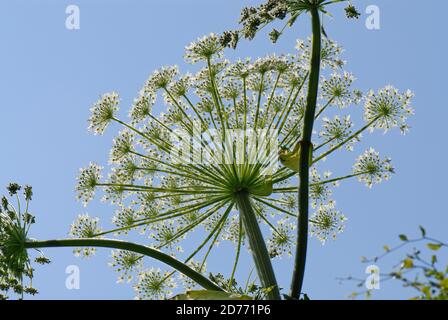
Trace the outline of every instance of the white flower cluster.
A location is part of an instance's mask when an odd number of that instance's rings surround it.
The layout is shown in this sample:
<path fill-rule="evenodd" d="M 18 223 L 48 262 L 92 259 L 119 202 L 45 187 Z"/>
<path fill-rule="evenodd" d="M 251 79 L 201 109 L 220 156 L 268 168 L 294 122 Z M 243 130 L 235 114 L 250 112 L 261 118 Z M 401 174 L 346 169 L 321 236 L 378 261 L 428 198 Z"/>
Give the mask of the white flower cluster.
<path fill-rule="evenodd" d="M 370 129 L 372 132 L 375 128 L 387 131 L 398 126 L 402 133 L 405 133 L 410 129 L 406 121 L 409 116 L 414 114 L 414 110 L 410 106 L 411 101 L 414 96 L 414 94 L 409 90 L 402 94 L 395 88 L 391 86 L 387 86 L 376 93 L 374 91 L 370 91 L 367 96 L 365 106 L 365 113 L 364 117 L 366 122 L 373 122 L 374 124 Z"/>
<path fill-rule="evenodd" d="M 75 238 L 93 238 L 97 237 L 103 231 L 99 226 L 99 218 L 93 218 L 87 214 L 83 214 L 78 216 L 77 220 L 72 224 L 70 230 L 69 235 Z M 89 248 L 77 248 L 73 250 L 76 256 L 90 257 L 96 252 L 96 248 Z"/>
<path fill-rule="evenodd" d="M 77 179 L 77 183 L 76 190 L 78 193 L 78 199 L 83 201 L 84 206 L 93 199 L 95 193 L 95 189 L 97 186 L 101 178 L 101 171 L 103 167 L 91 162 L 87 168 L 80 169 L 80 173 Z"/>
<path fill-rule="evenodd" d="M 119 95 L 115 92 L 105 94 L 92 106 L 91 111 L 91 116 L 89 120 L 89 130 L 97 134 L 103 134 L 105 130 L 109 124 L 113 119 L 115 114 L 118 110 L 119 106 Z"/>
<path fill-rule="evenodd" d="M 141 300 L 150 300 L 154 299 L 156 300 L 161 299 L 161 300 L 165 299 L 171 295 L 173 290 L 176 286 L 174 281 L 168 272 L 163 272 L 159 269 L 155 269 L 151 269 L 141 272 L 138 276 L 138 283 L 134 287 L 137 294 L 136 299 Z"/>
<path fill-rule="evenodd" d="M 295 148 L 301 140 L 307 97 L 309 70 L 310 42 L 298 42 L 298 53 L 291 55 L 271 55 L 263 58 L 238 60 L 234 63 L 224 59 L 219 37 L 211 33 L 186 47 L 185 59 L 192 63 L 202 63 L 202 67 L 194 74 L 180 74 L 177 66 L 164 67 L 151 74 L 131 106 L 128 123 L 115 117 L 119 101 L 117 93 L 107 94 L 93 106 L 90 127 L 95 133 L 102 133 L 112 120 L 124 127 L 114 140 L 110 155 L 111 168 L 106 181 L 101 181 L 101 167 L 93 163 L 80 172 L 77 189 L 78 197 L 85 204 L 92 199 L 99 188 L 104 191 L 103 199 L 119 207 L 112 221 L 116 228 L 105 233 L 126 236 L 132 230 L 138 230 L 149 239 L 149 246 L 178 255 L 183 252 L 182 241 L 198 230 L 191 239 L 200 239 L 189 261 L 200 261 L 204 264 L 220 241 L 231 241 L 239 254 L 247 246 L 246 235 L 234 197 L 237 192 L 247 192 L 257 218 L 271 233 L 268 245 L 272 257 L 288 256 L 296 242 L 294 229 L 297 218 L 297 181 L 294 166 L 279 166 L 278 150 L 260 157 L 262 141 L 273 138 L 285 155 Z M 321 79 L 313 143 L 313 164 L 310 174 L 310 201 L 315 213 L 310 220 L 311 234 L 323 242 L 342 232 L 345 219 L 335 208 L 332 189 L 345 179 L 357 178 L 369 187 L 389 177 L 393 170 L 389 159 L 381 160 L 373 148 L 359 157 L 350 175 L 333 176 L 327 171 L 320 172 L 321 159 L 328 159 L 333 152 L 345 149 L 352 150 L 364 131 L 376 128 L 387 129 L 398 127 L 403 130 L 407 129 L 406 117 L 413 113 L 410 107 L 411 93 L 400 94 L 397 90 L 389 87 L 363 97 L 362 92 L 353 88 L 354 75 L 341 69 L 345 64 L 341 57 L 342 49 L 333 41 L 324 38 L 322 54 L 323 75 Z M 165 273 L 157 270 L 147 270 L 140 259 L 134 268 L 134 257 L 123 253 L 115 253 L 112 264 L 120 274 L 120 280 L 135 279 L 138 298 L 165 298 L 172 287 L 172 278 L 165 279 Z M 243 129 L 246 133 L 264 129 L 274 130 L 277 134 L 265 135 L 259 142 L 248 135 L 238 148 L 228 133 Z M 367 124 L 358 129 L 346 111 L 365 100 L 364 117 Z M 83 217 L 76 225 L 96 227 L 95 222 Z M 188 148 L 179 148 L 186 140 Z M 155 107 L 158 102 L 166 106 Z M 268 175 L 266 168 L 273 168 Z M 158 115 L 154 110 L 163 110 Z"/>
<path fill-rule="evenodd" d="M 391 163 L 391 158 L 380 159 L 379 152 L 377 152 L 372 148 L 368 149 L 361 155 L 359 156 L 356 162 L 353 167 L 354 174 L 359 174 L 358 180 L 365 183 L 367 187 L 371 188 L 373 184 L 377 184 L 384 180 L 388 180 L 394 172 L 394 168 Z"/>
<path fill-rule="evenodd" d="M 319 206 L 314 214 L 310 217 L 311 227 L 310 234 L 316 237 L 324 244 L 330 238 L 335 239 L 337 236 L 337 234 L 343 232 L 347 218 L 335 209 L 335 202 L 330 202 L 327 204 L 323 204 Z"/>
<path fill-rule="evenodd" d="M 124 250 L 112 250 L 112 262 L 108 263 L 112 267 L 119 273 L 118 281 L 116 282 L 120 283 L 125 281 L 129 283 L 133 280 L 133 276 L 134 272 L 140 270 L 143 266 L 143 256 L 136 253 Z"/>

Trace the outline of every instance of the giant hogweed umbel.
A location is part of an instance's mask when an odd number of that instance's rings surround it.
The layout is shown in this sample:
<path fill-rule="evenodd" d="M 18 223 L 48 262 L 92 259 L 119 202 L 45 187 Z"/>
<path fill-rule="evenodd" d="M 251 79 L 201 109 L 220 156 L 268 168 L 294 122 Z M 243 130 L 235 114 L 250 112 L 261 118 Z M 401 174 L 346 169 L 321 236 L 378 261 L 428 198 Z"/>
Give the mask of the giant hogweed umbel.
<path fill-rule="evenodd" d="M 304 223 L 298 223 L 302 238 L 297 245 L 294 220 L 298 220 L 297 207 L 308 207 L 308 199 L 316 212 L 305 222 L 312 224 L 310 232 L 324 242 L 343 230 L 345 218 L 335 207 L 331 187 L 346 179 L 357 178 L 369 187 L 389 177 L 394 171 L 389 158 L 381 159 L 377 152 L 370 148 L 358 157 L 351 173 L 332 178 L 321 162 L 343 147 L 351 151 L 365 130 L 400 128 L 406 132 L 406 117 L 413 113 L 409 105 L 413 93 L 402 93 L 390 86 L 375 92 L 371 91 L 366 94 L 352 88 L 353 76 L 342 69 L 341 49 L 334 41 L 314 37 L 307 41 L 298 41 L 296 54 L 230 62 L 223 58 L 223 39 L 211 33 L 186 47 L 186 61 L 203 64 L 195 74 L 179 75 L 178 67 L 165 67 L 153 73 L 140 91 L 129 112 L 129 122 L 119 118 L 119 95 L 114 92 L 105 94 L 93 105 L 89 128 L 94 132 L 101 135 L 112 122 L 123 128 L 115 139 L 110 155 L 111 168 L 107 179 L 102 179 L 102 166 L 92 163 L 80 172 L 77 188 L 79 198 L 87 205 L 99 188 L 104 191 L 104 198 L 118 207 L 112 221 L 115 227 L 109 230 L 101 229 L 98 218 L 82 215 L 73 223 L 70 233 L 75 239 L 44 241 L 26 241 L 22 249 L 67 246 L 81 247 L 74 252 L 83 255 L 91 255 L 97 246 L 114 248 L 111 265 L 120 273 L 120 280 L 134 281 L 138 298 L 164 298 L 174 285 L 173 271 L 165 273 L 145 267 L 145 256 L 159 259 L 189 278 L 182 277 L 187 288 L 196 283 L 210 290 L 233 290 L 235 275 L 243 246 L 248 245 L 252 254 L 260 283 L 269 299 L 280 299 L 280 292 L 270 259 L 290 253 L 295 246 L 303 251 Z M 207 260 L 218 241 L 232 241 L 236 247 L 235 261 L 229 268 L 230 280 L 220 287 L 204 276 Z M 181 248 L 182 240 L 198 229 L 206 230 L 194 251 L 184 255 Z M 201 154 L 199 162 L 183 155 L 173 158 L 173 151 L 178 151 L 176 144 L 187 136 L 191 143 L 191 154 Z M 364 122 L 357 130 L 346 111 L 349 106 L 364 103 Z M 122 237 L 137 229 L 145 236 L 148 247 L 103 237 Z M 261 134 L 262 130 L 275 133 L 274 138 L 280 147 L 280 151 L 260 148 L 271 135 Z M 306 201 L 300 191 L 302 201 L 297 201 L 297 171 L 302 185 L 306 171 Z M 239 149 L 228 141 L 235 129 L 244 132 Z M 315 134 L 309 127 L 310 105 L 314 105 L 314 113 L 311 118 Z M 294 284 L 290 297 L 298 298 L 299 288 Z M 160 251 L 177 255 L 185 264 Z M 326 118 L 325 112 L 338 113 L 333 118 Z M 311 170 L 303 170 L 306 160 Z M 325 70 L 323 76 L 319 76 L 320 66 Z M 318 22 L 314 14 L 315 35 Z M 316 76 L 316 55 L 319 63 Z M 154 112 L 158 105 L 163 112 Z"/>
<path fill-rule="evenodd" d="M 270 260 L 285 253 L 289 254 L 296 241 L 292 219 L 297 219 L 296 185 L 293 180 L 296 174 L 295 159 L 303 148 L 303 134 L 309 88 L 307 80 L 310 76 L 309 58 L 312 54 L 312 43 L 298 41 L 298 54 L 282 56 L 270 56 L 252 61 L 248 59 L 231 63 L 223 58 L 223 49 L 218 36 L 211 34 L 187 46 L 186 59 L 193 63 L 203 63 L 203 67 L 194 75 L 187 74 L 179 77 L 178 67 L 164 67 L 151 75 L 135 100 L 129 114 L 131 119 L 129 123 L 117 118 L 119 98 L 117 93 L 105 94 L 93 107 L 90 128 L 101 135 L 110 123 L 117 123 L 124 127 L 115 140 L 111 153 L 112 168 L 107 180 L 102 180 L 100 167 L 93 163 L 81 171 L 78 184 L 79 198 L 86 202 L 91 200 L 98 187 L 105 191 L 104 198 L 119 206 L 113 221 L 116 225 L 115 229 L 97 232 L 91 236 L 124 233 L 138 228 L 152 239 L 151 245 L 159 249 L 175 251 L 188 234 L 202 226 L 206 232 L 204 239 L 190 255 L 184 257 L 185 262 L 199 261 L 194 264 L 198 271 L 204 272 L 205 263 L 216 243 L 221 240 L 232 240 L 238 249 L 230 276 L 232 281 L 245 238 L 251 250 L 262 287 L 268 288 L 268 298 L 279 299 L 279 289 Z M 309 197 L 316 212 L 310 217 L 311 233 L 323 241 L 342 231 L 345 217 L 335 209 L 335 203 L 331 198 L 331 187 L 342 180 L 356 177 L 369 186 L 389 177 L 393 170 L 389 158 L 382 159 L 375 150 L 369 149 L 358 158 L 351 174 L 333 178 L 326 172 L 322 175 L 317 172 L 320 161 L 345 146 L 350 151 L 366 129 L 387 129 L 398 126 L 404 131 L 406 117 L 413 112 L 408 105 L 412 96 L 410 92 L 402 94 L 389 86 L 376 93 L 370 92 L 365 96 L 359 91 L 351 88 L 354 79 L 351 74 L 342 70 L 341 48 L 332 41 L 325 39 L 322 46 L 321 65 L 329 71 L 320 81 L 321 92 L 317 111 L 313 117 L 321 123 L 320 131 L 315 134 Z M 242 150 L 224 142 L 233 130 L 259 132 L 263 129 L 275 130 L 280 151 L 280 161 L 284 166 L 275 167 L 278 160 L 277 151 L 260 157 L 259 143 L 245 135 Z M 365 104 L 365 123 L 356 131 L 349 115 L 338 115 L 330 119 L 323 116 L 330 108 L 342 110 L 361 101 Z M 180 128 L 191 136 L 191 154 L 200 153 L 203 161 L 196 162 L 187 157 L 182 160 L 173 159 Z M 162 96 L 165 106 L 165 111 L 158 114 L 152 110 Z M 265 246 L 262 231 L 266 227 L 272 235 Z M 210 129 L 215 130 L 215 134 L 204 140 L 202 135 Z M 231 154 L 232 161 L 221 161 L 222 154 Z M 196 135 L 195 123 L 199 123 L 201 136 Z"/>

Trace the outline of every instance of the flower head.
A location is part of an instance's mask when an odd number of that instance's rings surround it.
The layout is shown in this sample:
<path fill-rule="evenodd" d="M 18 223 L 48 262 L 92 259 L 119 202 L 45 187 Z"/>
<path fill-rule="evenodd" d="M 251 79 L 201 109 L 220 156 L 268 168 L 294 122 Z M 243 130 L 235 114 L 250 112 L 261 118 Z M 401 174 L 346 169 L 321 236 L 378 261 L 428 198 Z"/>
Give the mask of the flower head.
<path fill-rule="evenodd" d="M 361 15 L 357 9 L 351 4 L 345 8 L 345 10 L 347 18 L 352 19 L 358 19 L 360 16 Z"/>
<path fill-rule="evenodd" d="M 157 90 L 162 89 L 166 89 L 177 75 L 179 71 L 177 66 L 170 66 L 166 67 L 162 67 L 161 69 L 157 70 L 151 75 L 147 81 L 145 86 L 147 91 L 151 92 L 155 92 Z"/>
<path fill-rule="evenodd" d="M 100 181 L 101 177 L 101 171 L 103 167 L 91 162 L 87 168 L 80 169 L 80 173 L 77 179 L 78 181 L 76 188 L 78 194 L 77 198 L 80 200 L 83 200 L 83 204 L 86 206 L 88 202 L 90 202 L 93 198 L 95 193 L 95 189 Z"/>
<path fill-rule="evenodd" d="M 319 136 L 322 137 L 327 145 L 332 146 L 342 142 L 349 137 L 352 133 L 352 129 L 354 125 L 351 119 L 350 115 L 341 118 L 337 116 L 330 120 L 326 116 L 323 120 L 322 130 L 319 132 Z M 353 150 L 353 146 L 359 138 L 357 137 L 345 143 L 346 150 Z"/>
<path fill-rule="evenodd" d="M 105 130 L 109 124 L 114 118 L 114 116 L 119 107 L 119 95 L 115 92 L 104 94 L 93 106 L 90 110 L 91 112 L 91 116 L 89 119 L 89 130 L 97 134 L 103 134 Z"/>
<path fill-rule="evenodd" d="M 328 184 L 322 183 L 322 179 L 320 175 L 315 167 L 313 167 L 310 172 L 311 176 L 310 195 L 312 207 L 315 208 L 317 207 L 319 203 L 323 203 L 332 195 L 332 191 Z M 324 178 L 327 179 L 332 175 L 328 172 L 324 172 Z"/>
<path fill-rule="evenodd" d="M 163 273 L 158 269 L 151 269 L 140 273 L 138 277 L 138 282 L 134 287 L 137 294 L 137 299 L 141 300 L 156 299 L 165 299 L 172 294 L 172 289 L 175 288 L 175 284 L 172 278 L 168 273 Z"/>
<path fill-rule="evenodd" d="M 132 119 L 132 123 L 135 124 L 139 123 L 146 119 L 152 113 L 152 108 L 156 101 L 154 92 L 145 93 L 144 89 L 134 101 L 128 116 Z"/>
<path fill-rule="evenodd" d="M 134 150 L 134 134 L 133 134 L 127 130 L 123 130 L 113 141 L 113 146 L 110 152 L 110 163 L 120 163 L 120 161 L 125 160 L 131 155 Z"/>
<path fill-rule="evenodd" d="M 286 220 L 279 220 L 275 229 L 273 229 L 271 237 L 268 240 L 268 245 L 270 254 L 272 258 L 276 257 L 280 257 L 286 254 L 291 257 L 292 253 L 291 250 L 294 243 L 295 238 L 293 233 L 296 227 L 296 225 Z"/>
<path fill-rule="evenodd" d="M 372 132 L 376 128 L 386 131 L 395 127 L 399 127 L 402 133 L 406 133 L 409 128 L 406 122 L 407 118 L 414 113 L 413 109 L 410 107 L 411 99 L 413 98 L 414 94 L 409 90 L 402 94 L 395 88 L 391 86 L 388 86 L 375 93 L 372 89 L 368 94 L 366 98 L 364 118 L 367 123 L 373 122 L 374 124 L 371 128 Z"/>
<path fill-rule="evenodd" d="M 119 208 L 118 210 L 117 208 L 115 215 L 112 220 L 112 223 L 117 226 L 121 230 L 116 233 L 118 234 L 122 233 L 127 234 L 130 230 L 126 228 L 132 227 L 138 221 L 140 217 L 138 213 L 134 210 L 131 208 Z"/>
<path fill-rule="evenodd" d="M 330 237 L 334 239 L 336 238 L 337 234 L 343 232 L 344 228 L 344 224 L 347 218 L 334 208 L 334 202 L 329 202 L 328 204 L 324 204 L 320 205 L 316 211 L 310 219 L 311 225 L 311 235 L 317 237 L 324 245 L 328 238 Z"/>
<path fill-rule="evenodd" d="M 322 68 L 330 67 L 331 69 L 338 70 L 345 65 L 345 61 L 340 58 L 340 56 L 343 52 L 343 49 L 334 41 L 327 38 L 324 38 L 322 42 L 321 57 L 321 62 Z M 302 61 L 309 61 L 311 54 L 312 43 L 311 38 L 307 38 L 307 42 L 300 40 L 297 41 L 296 48 L 301 54 Z M 309 67 L 306 64 L 305 67 Z"/>
<path fill-rule="evenodd" d="M 96 236 L 101 232 L 101 228 L 99 226 L 99 218 L 93 218 L 87 214 L 83 214 L 78 216 L 77 220 L 71 226 L 69 234 L 74 237 L 79 238 L 92 238 Z"/>
<path fill-rule="evenodd" d="M 381 159 L 378 152 L 371 148 L 358 157 L 356 162 L 353 167 L 354 174 L 358 174 L 358 180 L 365 183 L 367 187 L 371 188 L 374 184 L 380 183 L 383 179 L 388 180 L 395 171 L 391 163 L 391 159 L 389 158 Z"/>
<path fill-rule="evenodd" d="M 200 61 L 207 61 L 212 59 L 215 57 L 219 57 L 223 48 L 219 36 L 213 33 L 212 33 L 207 36 L 197 39 L 197 41 L 190 43 L 186 48 L 185 58 L 187 62 L 194 63 Z"/>
<path fill-rule="evenodd" d="M 335 73 L 328 79 L 323 80 L 322 91 L 323 97 L 329 101 L 333 102 L 341 108 L 347 107 L 351 103 L 354 101 L 353 94 L 350 88 L 354 80 L 353 75 L 347 72 L 342 73 L 344 74 Z"/>
<path fill-rule="evenodd" d="M 8 193 L 9 191 L 10 196 L 16 195 L 19 190 L 20 192 L 21 186 L 19 184 L 15 183 L 10 183 L 7 187 Z"/>
<path fill-rule="evenodd" d="M 119 275 L 118 280 L 119 283 L 125 281 L 129 283 L 133 278 L 133 274 L 140 269 L 143 265 L 143 256 L 136 253 L 124 250 L 113 250 L 112 253 L 112 260 L 109 265 L 114 268 Z"/>

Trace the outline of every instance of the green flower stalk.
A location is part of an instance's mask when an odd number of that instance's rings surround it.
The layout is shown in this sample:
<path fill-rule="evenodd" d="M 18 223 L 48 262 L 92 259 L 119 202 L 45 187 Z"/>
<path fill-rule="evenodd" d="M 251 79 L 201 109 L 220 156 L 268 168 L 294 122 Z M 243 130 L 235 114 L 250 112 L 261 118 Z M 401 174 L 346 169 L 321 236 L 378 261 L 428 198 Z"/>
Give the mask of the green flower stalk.
<path fill-rule="evenodd" d="M 0 298 L 7 298 L 7 293 L 11 290 L 23 298 L 24 294 L 36 294 L 37 290 L 31 286 L 34 273 L 31 263 L 31 258 L 27 251 L 34 248 L 40 255 L 34 259 L 34 263 L 45 264 L 50 263 L 49 259 L 45 258 L 39 249 L 55 247 L 87 247 L 85 254 L 90 254 L 94 248 L 112 248 L 121 252 L 120 257 L 128 257 L 133 254 L 134 260 L 132 264 L 140 260 L 142 256 L 150 257 L 168 265 L 207 290 L 218 291 L 224 290 L 200 273 L 169 255 L 155 249 L 133 243 L 110 239 L 98 239 L 94 238 L 86 239 L 69 239 L 38 241 L 29 238 L 30 227 L 35 223 L 35 217 L 30 214 L 28 210 L 33 193 L 31 187 L 27 186 L 23 189 L 26 202 L 26 209 L 21 211 L 21 203 L 18 192 L 22 187 L 16 183 L 8 185 L 8 190 L 11 196 L 17 196 L 17 208 L 13 206 L 6 197 L 2 197 L 2 206 L 0 213 Z M 91 236 L 90 232 L 95 230 L 96 223 L 87 216 L 83 216 L 82 229 L 77 229 L 87 236 Z M 25 284 L 24 279 L 29 278 L 29 285 Z M 126 261 L 131 263 L 130 258 Z"/>
<path fill-rule="evenodd" d="M 298 196 L 299 206 L 298 233 L 294 267 L 291 284 L 291 288 L 290 297 L 299 297 L 301 292 L 304 278 L 307 252 L 309 209 L 309 169 L 311 165 L 313 149 L 312 136 L 316 112 L 319 83 L 321 56 L 321 26 L 318 7 L 310 9 L 312 20 L 312 30 L 313 34 L 310 64 L 310 75 L 307 98 L 307 103 L 305 111 L 302 138 L 300 142 L 299 175 L 299 185 Z"/>
<path fill-rule="evenodd" d="M 144 246 L 133 243 L 109 239 L 63 239 L 61 240 L 29 241 L 29 240 L 23 243 L 24 249 L 50 248 L 53 247 L 81 247 L 110 248 L 135 253 L 155 259 L 168 265 L 185 275 L 199 285 L 208 290 L 222 291 L 222 289 L 206 277 L 172 257 L 157 250 Z"/>

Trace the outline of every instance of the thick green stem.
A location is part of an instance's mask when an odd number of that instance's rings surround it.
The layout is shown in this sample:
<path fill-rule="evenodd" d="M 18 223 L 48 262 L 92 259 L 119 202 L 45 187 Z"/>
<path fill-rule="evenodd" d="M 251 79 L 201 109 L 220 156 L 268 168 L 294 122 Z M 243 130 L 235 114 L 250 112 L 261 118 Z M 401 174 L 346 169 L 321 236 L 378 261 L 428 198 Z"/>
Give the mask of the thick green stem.
<path fill-rule="evenodd" d="M 24 245 L 26 249 L 39 248 L 62 247 L 99 247 L 117 249 L 129 251 L 141 254 L 155 259 L 166 264 L 182 273 L 194 281 L 199 285 L 208 290 L 223 291 L 223 289 L 201 274 L 191 268 L 185 264 L 169 255 L 155 249 L 133 243 L 109 239 L 64 239 L 60 240 L 34 241 L 27 241 Z"/>
<path fill-rule="evenodd" d="M 302 140 L 300 141 L 301 149 L 299 168 L 299 190 L 298 194 L 299 202 L 299 209 L 297 243 L 295 255 L 295 261 L 291 286 L 290 297 L 299 299 L 301 292 L 304 278 L 306 261 L 308 234 L 309 198 L 309 169 L 311 164 L 312 142 L 311 140 L 315 117 L 319 83 L 321 52 L 321 24 L 318 9 L 316 6 L 310 10 L 312 21 L 312 30 L 313 34 L 312 43 L 312 51 L 310 65 L 310 71 L 308 91 L 307 102 L 305 113 Z"/>
<path fill-rule="evenodd" d="M 279 300 L 281 299 L 279 290 L 269 254 L 258 222 L 256 218 L 256 215 L 251 203 L 250 197 L 248 192 L 243 190 L 236 193 L 235 196 L 235 201 L 238 207 L 249 243 L 250 249 L 252 253 L 255 265 L 261 284 L 264 288 L 273 288 L 267 295 L 269 300 Z"/>

